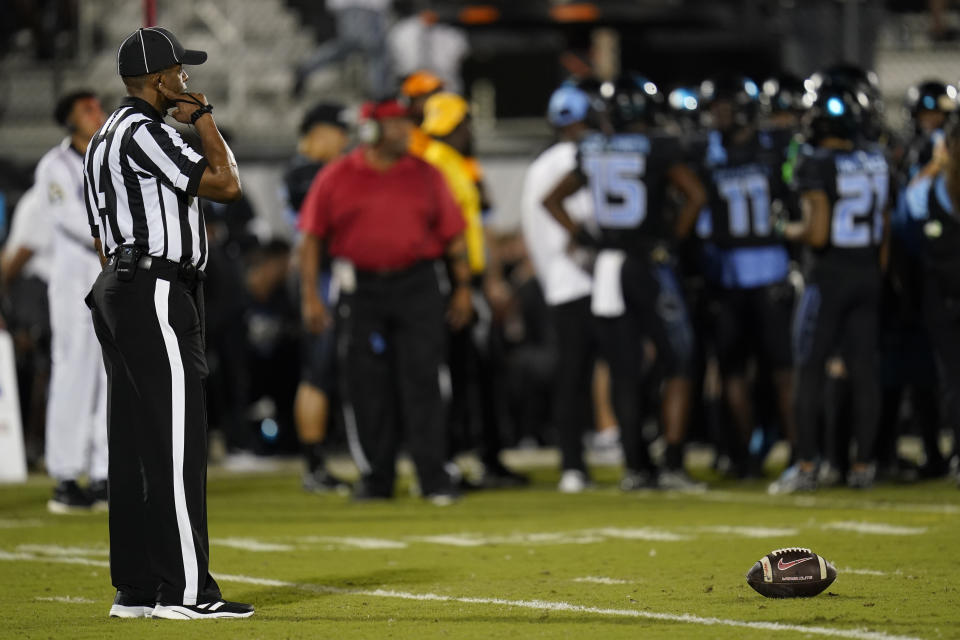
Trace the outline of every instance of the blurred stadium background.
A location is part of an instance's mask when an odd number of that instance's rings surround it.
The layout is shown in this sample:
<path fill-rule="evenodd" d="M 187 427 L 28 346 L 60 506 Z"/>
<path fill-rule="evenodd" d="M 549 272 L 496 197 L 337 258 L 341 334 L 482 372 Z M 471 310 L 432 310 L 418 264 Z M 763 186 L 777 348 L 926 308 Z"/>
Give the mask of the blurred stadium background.
<path fill-rule="evenodd" d="M 470 46 L 462 65 L 463 89 L 473 105 L 479 149 L 497 204 L 494 226 L 506 230 L 517 227 L 521 169 L 547 143 L 551 132 L 542 118 L 549 93 L 566 77 L 592 67 L 600 77 L 612 77 L 621 69 L 640 70 L 662 85 L 693 84 L 722 69 L 737 69 L 758 79 L 783 69 L 802 76 L 842 59 L 877 71 L 886 100 L 888 121 L 896 128 L 905 122 L 901 107 L 905 89 L 924 76 L 956 82 L 960 65 L 960 41 L 952 41 L 954 15 L 945 10 L 942 31 L 935 32 L 929 8 L 947 3 L 921 0 L 617 0 L 589 2 L 533 0 L 478 3 L 456 0 L 399 0 L 392 5 L 395 20 L 423 10 L 435 11 L 439 20 L 464 31 Z M 293 98 L 294 67 L 319 44 L 335 36 L 335 26 L 323 0 L 5 0 L 0 11 L 0 172 L 8 210 L 29 183 L 33 163 L 61 137 L 49 113 L 57 96 L 77 87 L 92 87 L 103 95 L 108 110 L 121 98 L 122 84 L 116 78 L 115 47 L 133 28 L 149 21 L 171 28 L 187 45 L 209 50 L 209 63 L 191 70 L 191 86 L 206 93 L 217 108 L 218 121 L 229 130 L 243 169 L 244 187 L 265 224 L 263 235 L 289 236 L 279 192 L 282 167 L 293 152 L 300 116 L 321 98 L 357 104 L 364 98 L 364 58 L 358 53 L 310 78 L 302 95 Z"/>

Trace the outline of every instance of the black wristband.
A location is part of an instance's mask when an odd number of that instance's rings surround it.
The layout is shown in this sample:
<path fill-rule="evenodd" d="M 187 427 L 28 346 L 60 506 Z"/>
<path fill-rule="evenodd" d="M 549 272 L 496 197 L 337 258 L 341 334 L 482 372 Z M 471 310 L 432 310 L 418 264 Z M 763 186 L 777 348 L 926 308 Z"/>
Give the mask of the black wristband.
<path fill-rule="evenodd" d="M 204 115 L 213 112 L 213 105 L 208 104 L 201 107 L 195 111 L 191 115 L 191 124 L 195 124 L 198 119 Z"/>

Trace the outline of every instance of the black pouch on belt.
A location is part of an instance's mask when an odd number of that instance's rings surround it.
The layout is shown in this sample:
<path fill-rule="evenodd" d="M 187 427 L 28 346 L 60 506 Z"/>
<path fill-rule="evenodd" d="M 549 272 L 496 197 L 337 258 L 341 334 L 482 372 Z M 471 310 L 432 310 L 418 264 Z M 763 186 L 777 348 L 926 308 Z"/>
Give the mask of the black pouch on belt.
<path fill-rule="evenodd" d="M 129 246 L 122 246 L 117 249 L 116 266 L 116 271 L 118 279 L 122 281 L 131 281 L 134 277 L 138 268 L 138 262 L 142 253 L 138 248 Z"/>

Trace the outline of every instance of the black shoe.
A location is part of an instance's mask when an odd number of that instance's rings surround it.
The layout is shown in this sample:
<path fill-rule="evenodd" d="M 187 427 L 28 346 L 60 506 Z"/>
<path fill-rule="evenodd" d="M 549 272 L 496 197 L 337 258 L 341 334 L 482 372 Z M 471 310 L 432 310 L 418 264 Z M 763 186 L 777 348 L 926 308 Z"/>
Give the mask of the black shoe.
<path fill-rule="evenodd" d="M 218 600 L 217 601 L 191 605 L 166 605 L 158 603 L 153 609 L 152 618 L 179 620 L 208 619 L 219 618 L 248 618 L 254 614 L 254 607 L 249 604 Z"/>
<path fill-rule="evenodd" d="M 847 483 L 848 487 L 856 489 L 871 489 L 874 485 L 876 474 L 876 468 L 872 465 L 868 465 L 858 469 L 850 469 L 847 475 Z"/>
<path fill-rule="evenodd" d="M 315 493 L 336 493 L 346 495 L 351 491 L 351 484 L 334 476 L 322 468 L 318 468 L 312 472 L 307 472 L 303 475 L 302 482 L 303 489 L 308 492 Z"/>
<path fill-rule="evenodd" d="M 106 511 L 108 508 L 108 484 L 106 480 L 99 480 L 91 483 L 87 490 L 92 502 L 92 506 L 95 511 Z"/>
<path fill-rule="evenodd" d="M 392 494 L 372 490 L 366 483 L 361 480 L 354 485 L 351 499 L 356 502 L 382 501 L 392 499 Z"/>
<path fill-rule="evenodd" d="M 654 489 L 658 486 L 656 474 L 648 470 L 634 471 L 630 470 L 626 470 L 619 484 L 620 490 L 626 492 L 650 489 Z"/>
<path fill-rule="evenodd" d="M 531 482 L 527 476 L 514 472 L 503 465 L 499 463 L 485 465 L 484 472 L 479 483 L 482 488 L 493 489 L 516 488 L 528 486 Z"/>
<path fill-rule="evenodd" d="M 109 617 L 116 618 L 151 618 L 155 605 L 154 599 L 138 599 L 118 590 L 113 604 L 109 613 Z"/>
<path fill-rule="evenodd" d="M 93 500 L 90 494 L 79 486 L 75 480 L 59 481 L 54 489 L 52 498 L 47 503 L 48 510 L 52 513 L 59 514 L 84 513 L 92 511 Z"/>
<path fill-rule="evenodd" d="M 438 491 L 424 496 L 425 499 L 435 506 L 442 507 L 451 506 L 461 499 L 461 493 L 453 489 Z"/>

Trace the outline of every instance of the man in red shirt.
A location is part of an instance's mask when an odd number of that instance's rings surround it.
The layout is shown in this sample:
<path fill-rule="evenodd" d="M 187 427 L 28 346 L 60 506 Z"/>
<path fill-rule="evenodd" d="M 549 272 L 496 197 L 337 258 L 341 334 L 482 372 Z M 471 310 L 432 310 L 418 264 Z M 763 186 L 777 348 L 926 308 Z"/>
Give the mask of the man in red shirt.
<path fill-rule="evenodd" d="M 300 225 L 302 231 L 301 280 L 304 324 L 309 331 L 320 332 L 331 323 L 330 314 L 317 294 L 316 282 L 323 245 L 330 254 L 339 297 L 337 304 L 338 352 L 341 358 L 340 383 L 350 450 L 362 476 L 354 492 L 357 499 L 390 498 L 393 492 L 396 458 L 402 434 L 417 468 L 422 494 L 440 505 L 456 498 L 445 468 L 446 434 L 438 374 L 445 353 L 444 298 L 440 287 L 453 286 L 445 318 L 455 329 L 465 326 L 471 319 L 470 271 L 463 238 L 464 220 L 440 172 L 407 152 L 412 124 L 405 107 L 393 99 L 364 105 L 361 115 L 360 134 L 365 143 L 343 158 L 326 166 L 315 178 L 301 208 Z M 440 258 L 447 258 L 450 284 L 438 265 Z"/>

